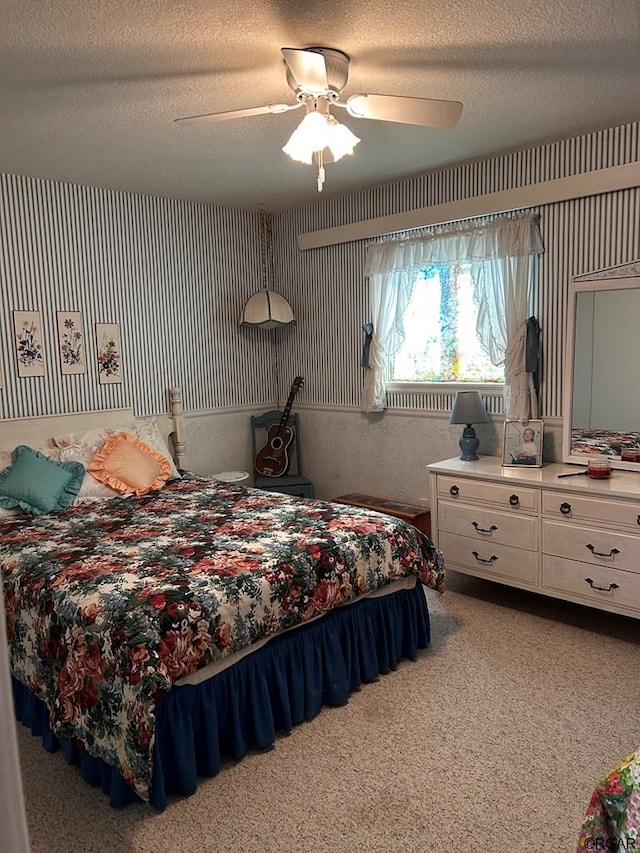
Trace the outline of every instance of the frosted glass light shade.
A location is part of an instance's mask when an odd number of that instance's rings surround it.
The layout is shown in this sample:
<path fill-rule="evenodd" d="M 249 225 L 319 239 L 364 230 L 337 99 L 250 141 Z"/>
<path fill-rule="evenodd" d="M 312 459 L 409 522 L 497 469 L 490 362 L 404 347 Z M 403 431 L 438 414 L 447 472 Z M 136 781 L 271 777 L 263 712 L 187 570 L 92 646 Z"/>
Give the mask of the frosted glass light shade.
<path fill-rule="evenodd" d="M 240 324 L 270 329 L 280 326 L 295 323 L 295 320 L 292 309 L 288 302 L 280 295 L 271 290 L 263 289 L 250 297 L 244 308 Z"/>
<path fill-rule="evenodd" d="M 307 164 L 312 163 L 314 153 L 329 147 L 334 161 L 337 161 L 347 154 L 352 154 L 355 146 L 361 140 L 344 125 L 337 122 L 333 116 L 317 112 L 309 112 L 302 120 L 282 150 L 294 160 Z"/>
<path fill-rule="evenodd" d="M 344 156 L 348 154 L 352 154 L 355 146 L 361 141 L 346 125 L 337 122 L 331 126 L 331 131 L 329 137 L 328 146 L 331 151 L 333 158 L 336 162 Z"/>
<path fill-rule="evenodd" d="M 319 151 L 327 146 L 328 126 L 325 116 L 317 112 L 309 112 L 304 117 L 282 150 L 292 159 L 307 164 L 311 164 L 314 152 Z"/>

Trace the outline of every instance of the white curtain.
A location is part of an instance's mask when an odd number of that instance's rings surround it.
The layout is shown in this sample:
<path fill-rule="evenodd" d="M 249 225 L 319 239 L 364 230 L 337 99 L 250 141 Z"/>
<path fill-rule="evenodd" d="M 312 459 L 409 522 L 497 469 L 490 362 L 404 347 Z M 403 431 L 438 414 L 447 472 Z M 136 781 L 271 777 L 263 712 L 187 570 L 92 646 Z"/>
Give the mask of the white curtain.
<path fill-rule="evenodd" d="M 386 382 L 388 378 L 388 365 L 390 356 L 398 350 L 404 339 L 403 314 L 411 298 L 416 277 L 411 271 L 400 269 L 381 274 L 373 273 L 370 280 L 372 320 L 374 328 L 369 351 L 369 367 L 366 371 L 363 390 L 363 410 L 369 412 L 382 411 L 385 407 Z"/>
<path fill-rule="evenodd" d="M 523 419 L 537 415 L 531 408 L 529 376 L 525 371 L 526 324 L 532 280 L 532 256 L 543 251 L 537 216 L 522 214 L 478 223 L 468 222 L 432 230 L 415 237 L 368 245 L 365 273 L 370 278 L 370 296 L 374 329 L 371 344 L 371 355 L 363 389 L 362 410 L 371 412 L 385 409 L 385 391 L 390 361 L 404 339 L 402 315 L 411 296 L 413 284 L 419 271 L 434 264 L 470 263 L 474 290 L 479 304 L 478 335 L 493 364 L 505 366 L 505 415 Z"/>

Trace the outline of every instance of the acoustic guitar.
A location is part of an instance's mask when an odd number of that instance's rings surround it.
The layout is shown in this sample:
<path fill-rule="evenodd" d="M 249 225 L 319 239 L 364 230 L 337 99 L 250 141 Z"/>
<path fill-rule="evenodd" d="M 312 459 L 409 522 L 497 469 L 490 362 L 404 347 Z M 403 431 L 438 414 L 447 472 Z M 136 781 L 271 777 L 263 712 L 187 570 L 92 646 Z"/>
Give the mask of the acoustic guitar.
<path fill-rule="evenodd" d="M 255 468 L 258 473 L 264 476 L 277 477 L 283 476 L 288 471 L 289 465 L 288 449 L 294 439 L 294 430 L 287 424 L 295 395 L 304 382 L 303 377 L 297 376 L 294 380 L 282 415 L 279 424 L 272 424 L 267 431 L 267 441 L 265 445 L 258 453 L 255 460 Z"/>

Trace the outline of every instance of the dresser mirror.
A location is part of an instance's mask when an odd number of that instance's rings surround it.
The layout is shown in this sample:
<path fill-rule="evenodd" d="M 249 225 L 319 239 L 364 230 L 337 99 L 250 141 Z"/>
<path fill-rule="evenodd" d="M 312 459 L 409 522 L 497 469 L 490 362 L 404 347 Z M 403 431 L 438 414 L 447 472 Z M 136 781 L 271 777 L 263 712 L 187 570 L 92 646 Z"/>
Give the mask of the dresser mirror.
<path fill-rule="evenodd" d="M 585 465 L 595 455 L 607 455 L 613 467 L 640 471 L 640 260 L 630 264 L 578 277 L 573 280 L 569 295 L 564 407 L 563 461 Z"/>

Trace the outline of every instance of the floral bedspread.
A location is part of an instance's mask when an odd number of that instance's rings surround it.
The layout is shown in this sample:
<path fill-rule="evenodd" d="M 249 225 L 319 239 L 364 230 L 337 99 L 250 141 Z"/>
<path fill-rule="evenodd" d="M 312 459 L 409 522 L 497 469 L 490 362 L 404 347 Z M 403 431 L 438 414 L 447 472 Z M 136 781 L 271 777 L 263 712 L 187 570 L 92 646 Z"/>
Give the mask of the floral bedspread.
<path fill-rule="evenodd" d="M 220 483 L 189 474 L 148 496 L 116 499 L 31 518 L 8 519 L 0 524 L 0 554 L 13 674 L 49 706 L 51 729 L 63 738 L 80 741 L 91 754 L 118 768 L 142 799 L 149 800 L 156 705 L 180 677 L 266 637 L 306 621 L 338 605 L 413 573 L 428 587 L 443 589 L 443 558 L 430 541 L 407 523 L 363 509 L 302 499 Z"/>
<path fill-rule="evenodd" d="M 581 853 L 586 850 L 602 850 L 613 851 L 640 850 L 640 749 L 615 767 L 607 775 L 597 786 L 593 792 L 580 834 L 577 850 Z"/>

